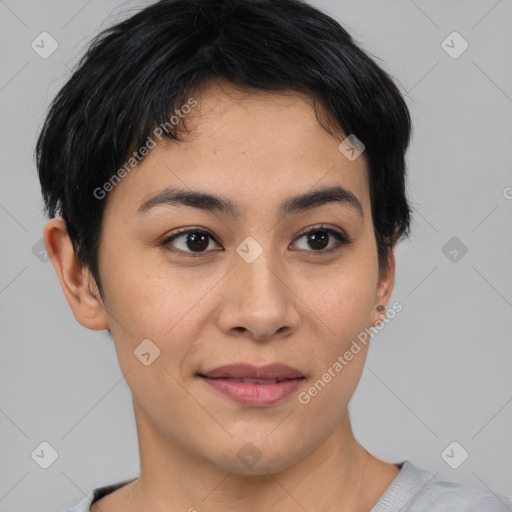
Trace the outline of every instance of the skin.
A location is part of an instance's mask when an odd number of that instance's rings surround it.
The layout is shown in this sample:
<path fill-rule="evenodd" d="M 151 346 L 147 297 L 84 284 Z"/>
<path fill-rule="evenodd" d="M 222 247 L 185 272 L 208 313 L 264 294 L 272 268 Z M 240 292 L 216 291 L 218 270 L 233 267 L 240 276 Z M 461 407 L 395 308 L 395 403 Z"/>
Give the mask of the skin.
<path fill-rule="evenodd" d="M 182 142 L 162 142 L 108 194 L 99 249 L 99 266 L 104 298 L 100 297 L 88 270 L 78 263 L 62 219 L 51 219 L 44 228 L 45 242 L 65 295 L 78 322 L 90 329 L 111 329 L 121 369 L 132 393 L 138 434 L 141 466 L 140 478 L 93 504 L 92 512 L 151 510 L 155 512 L 174 510 L 223 511 L 366 511 L 372 507 L 397 475 L 400 469 L 368 453 L 353 436 L 347 406 L 360 379 L 367 353 L 366 346 L 306 405 L 300 403 L 296 393 L 269 407 L 250 407 L 236 403 L 210 388 L 196 373 L 239 361 L 260 365 L 279 361 L 301 370 L 306 377 L 297 393 L 307 390 L 349 347 L 360 332 L 384 319 L 376 306 L 389 303 L 394 281 L 394 247 L 389 252 L 389 267 L 379 270 L 370 203 L 368 173 L 364 155 L 351 162 L 337 149 L 343 135 L 331 136 L 318 124 L 310 98 L 298 93 L 271 93 L 237 89 L 225 82 L 211 83 L 196 95 L 200 104 L 187 118 L 189 131 Z M 170 186 L 203 191 L 229 198 L 240 208 L 240 218 L 187 206 L 158 205 L 141 215 L 136 212 L 144 200 Z M 287 198 L 327 185 L 339 185 L 352 192 L 362 204 L 363 215 L 347 204 L 330 203 L 278 218 L 277 207 Z M 299 231 L 325 223 L 339 229 L 353 241 L 340 246 L 331 235 L 327 248 L 339 247 L 329 253 L 317 251 Z M 165 246 L 160 242 L 183 226 L 209 231 L 214 237 L 198 258 L 186 257 L 198 247 L 186 243 L 186 234 Z M 161 355 L 146 367 L 134 355 L 134 349 L 147 337 L 159 348 Z M 246 263 L 235 250 L 250 235 L 264 251 L 253 263 Z M 254 466 L 248 467 L 236 455 L 250 441 L 262 456 Z"/>

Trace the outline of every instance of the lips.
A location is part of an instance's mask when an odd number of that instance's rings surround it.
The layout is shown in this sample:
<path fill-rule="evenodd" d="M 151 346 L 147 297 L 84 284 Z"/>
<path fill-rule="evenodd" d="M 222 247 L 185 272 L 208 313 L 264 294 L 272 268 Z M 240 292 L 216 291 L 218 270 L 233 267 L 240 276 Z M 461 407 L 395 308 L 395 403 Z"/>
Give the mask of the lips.
<path fill-rule="evenodd" d="M 213 379 L 230 379 L 237 380 L 241 382 L 268 381 L 268 383 L 276 382 L 291 379 L 304 378 L 304 375 L 298 370 L 284 364 L 276 363 L 258 367 L 245 363 L 235 364 L 221 366 L 209 371 L 200 374 L 201 376 Z"/>
<path fill-rule="evenodd" d="M 252 407 L 263 407 L 273 405 L 288 397 L 299 389 L 305 376 L 298 370 L 283 364 L 274 364 L 258 367 L 243 363 L 218 367 L 212 370 L 198 374 L 211 389 L 240 404 Z"/>

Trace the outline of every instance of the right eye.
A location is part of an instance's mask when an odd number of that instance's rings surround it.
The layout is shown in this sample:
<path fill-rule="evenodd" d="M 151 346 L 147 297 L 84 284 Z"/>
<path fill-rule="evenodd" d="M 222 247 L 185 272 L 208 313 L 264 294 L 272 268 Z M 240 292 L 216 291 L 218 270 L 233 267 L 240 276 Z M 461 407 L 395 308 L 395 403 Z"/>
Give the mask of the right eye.
<path fill-rule="evenodd" d="M 210 252 L 212 251 L 207 249 L 211 246 L 210 242 L 212 241 L 216 242 L 213 236 L 207 231 L 195 228 L 182 228 L 164 240 L 161 245 L 176 253 L 182 253 L 187 256 L 197 257 L 206 252 Z"/>

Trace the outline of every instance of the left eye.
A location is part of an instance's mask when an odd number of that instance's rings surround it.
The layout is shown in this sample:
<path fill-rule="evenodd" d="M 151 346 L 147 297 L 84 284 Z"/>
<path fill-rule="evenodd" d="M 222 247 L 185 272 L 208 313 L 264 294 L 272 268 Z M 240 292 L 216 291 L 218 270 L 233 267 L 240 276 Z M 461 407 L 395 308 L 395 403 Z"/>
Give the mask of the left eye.
<path fill-rule="evenodd" d="M 206 252 L 211 252 L 210 245 L 211 240 L 218 245 L 214 238 L 209 232 L 193 228 L 188 228 L 174 234 L 163 241 L 162 245 L 178 252 L 186 253 L 198 256 Z M 304 239 L 309 248 L 299 247 L 299 249 L 311 252 L 329 252 L 336 249 L 341 245 L 346 245 L 351 242 L 343 233 L 333 228 L 321 227 L 316 227 L 303 232 L 296 240 Z"/>
<path fill-rule="evenodd" d="M 350 244 L 350 241 L 339 231 L 331 228 L 322 227 L 311 229 L 303 233 L 298 239 L 306 238 L 306 243 L 314 250 L 308 252 L 329 252 L 337 247 L 337 246 Z M 330 247 L 329 243 L 334 237 L 335 241 Z"/>

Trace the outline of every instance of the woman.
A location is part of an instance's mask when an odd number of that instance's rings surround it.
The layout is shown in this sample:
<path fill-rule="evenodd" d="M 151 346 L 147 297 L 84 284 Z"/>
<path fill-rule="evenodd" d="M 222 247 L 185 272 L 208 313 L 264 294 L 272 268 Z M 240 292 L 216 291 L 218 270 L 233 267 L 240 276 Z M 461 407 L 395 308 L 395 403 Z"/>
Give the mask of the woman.
<path fill-rule="evenodd" d="M 395 272 L 394 247 L 409 231 L 410 209 L 405 193 L 405 154 L 412 128 L 408 110 L 393 80 L 356 46 L 346 31 L 324 13 L 296 0 L 177 0 L 157 2 L 99 36 L 54 102 L 38 142 L 38 168 L 49 220 L 44 231 L 45 243 L 65 295 L 77 320 L 86 328 L 110 331 L 125 379 L 132 393 L 142 471 L 137 479 L 97 489 L 69 512 L 204 510 L 357 511 L 503 511 L 512 501 L 475 487 L 433 481 L 433 476 L 405 461 L 393 464 L 371 455 L 354 437 L 347 408 L 362 372 L 368 348 L 367 330 L 378 329 L 401 304 L 390 304 Z"/>

